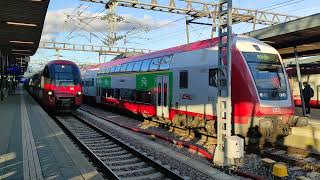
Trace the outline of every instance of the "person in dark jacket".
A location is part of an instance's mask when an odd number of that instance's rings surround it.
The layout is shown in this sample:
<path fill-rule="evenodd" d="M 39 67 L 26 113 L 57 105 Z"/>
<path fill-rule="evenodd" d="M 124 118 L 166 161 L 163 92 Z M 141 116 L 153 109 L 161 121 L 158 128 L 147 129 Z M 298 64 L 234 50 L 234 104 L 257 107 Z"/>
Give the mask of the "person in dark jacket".
<path fill-rule="evenodd" d="M 305 105 L 306 110 L 306 114 L 310 115 L 310 101 L 313 96 L 314 96 L 314 92 L 310 85 L 309 86 L 308 82 L 303 82 L 304 89 L 303 90 L 303 94 Z"/>

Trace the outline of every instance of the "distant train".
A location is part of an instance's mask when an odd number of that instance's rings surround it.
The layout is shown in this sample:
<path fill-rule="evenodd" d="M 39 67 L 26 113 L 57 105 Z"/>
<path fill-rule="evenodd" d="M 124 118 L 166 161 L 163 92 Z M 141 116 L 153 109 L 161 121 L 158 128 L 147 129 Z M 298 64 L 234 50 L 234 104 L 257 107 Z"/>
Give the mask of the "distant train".
<path fill-rule="evenodd" d="M 26 81 L 25 86 L 32 95 L 45 107 L 49 110 L 57 112 L 69 112 L 79 107 L 82 103 L 82 91 L 81 78 L 80 71 L 77 65 L 72 62 L 64 60 L 56 60 L 48 63 L 43 70 L 39 73 L 35 74 Z"/>
<path fill-rule="evenodd" d="M 218 47 L 218 38 L 214 38 L 146 54 L 117 60 L 101 64 L 99 70 L 93 69 L 85 71 L 83 75 L 84 97 L 96 102 L 110 105 L 114 107 L 124 109 L 147 118 L 153 118 L 179 126 L 213 135 L 216 131 L 216 125 L 217 114 L 215 105 L 217 100 Z M 294 105 L 289 86 L 289 82 L 279 53 L 272 47 L 258 40 L 244 36 L 234 35 L 232 43 L 232 107 L 233 133 L 245 137 L 249 136 L 249 130 L 258 130 L 265 138 L 270 139 L 276 134 L 287 134 L 288 126 L 295 126 L 297 121 L 294 117 Z"/>
<path fill-rule="evenodd" d="M 301 82 L 308 82 L 314 91 L 314 97 L 312 97 L 310 103 L 311 107 L 320 107 L 320 64 L 301 64 L 300 66 L 301 78 Z M 287 71 L 289 78 L 292 90 L 294 101 L 296 106 L 301 106 L 301 102 L 300 95 L 298 80 L 295 65 L 293 66 L 288 66 Z"/>

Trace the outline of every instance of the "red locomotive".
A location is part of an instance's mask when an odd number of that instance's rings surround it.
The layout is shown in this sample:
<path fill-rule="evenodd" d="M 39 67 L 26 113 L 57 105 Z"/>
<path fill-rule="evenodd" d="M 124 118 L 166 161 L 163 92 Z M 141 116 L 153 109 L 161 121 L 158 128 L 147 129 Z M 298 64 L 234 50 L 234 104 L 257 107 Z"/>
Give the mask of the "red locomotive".
<path fill-rule="evenodd" d="M 81 82 L 80 71 L 78 67 L 75 63 L 69 61 L 63 60 L 56 60 L 48 63 L 45 67 L 42 72 L 34 75 L 29 79 L 29 85 L 28 89 L 31 94 L 46 108 L 51 111 L 58 112 L 69 112 L 79 107 L 82 103 L 82 89 Z"/>

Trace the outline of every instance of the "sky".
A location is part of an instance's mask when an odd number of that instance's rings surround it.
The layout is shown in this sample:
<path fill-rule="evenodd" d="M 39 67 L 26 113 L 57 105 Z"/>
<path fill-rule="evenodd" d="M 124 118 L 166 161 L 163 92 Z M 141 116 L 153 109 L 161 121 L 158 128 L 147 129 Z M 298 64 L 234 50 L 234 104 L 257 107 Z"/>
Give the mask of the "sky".
<path fill-rule="evenodd" d="M 48 9 L 42 34 L 41 41 L 50 41 L 91 45 L 104 45 L 104 41 L 107 36 L 108 24 L 106 20 L 100 20 L 102 16 L 106 15 L 107 11 L 103 4 L 85 2 L 78 0 L 51 0 Z M 181 15 L 137 9 L 122 7 L 117 7 L 116 14 L 124 18 L 123 22 L 117 23 L 117 35 L 122 35 L 126 37 L 116 42 L 115 46 L 119 47 L 138 48 L 156 50 L 167 48 L 187 43 L 186 33 L 185 16 Z M 316 0 L 233 0 L 233 7 L 253 9 L 274 12 L 302 17 L 320 12 L 320 1 Z M 33 64 L 32 61 L 37 62 L 45 62 L 56 59 L 58 55 L 63 59 L 70 60 L 79 63 L 99 63 L 99 53 L 92 53 L 68 51 L 61 51 L 57 52 L 54 50 L 38 49 L 35 55 L 31 57 L 30 69 L 35 69 L 39 68 L 37 64 Z M 211 26 L 189 24 L 190 42 L 193 42 L 210 38 L 211 34 Z M 233 26 L 233 33 L 240 34 L 252 30 L 252 24 L 241 23 Z M 177 7 L 185 6 L 184 0 L 176 0 Z M 114 56 L 101 56 L 101 61 L 108 61 Z M 212 23 L 212 20 L 203 17 L 200 22 Z M 170 0 L 157 0 L 164 5 Z M 217 2 L 217 0 L 200 0 L 207 2 Z M 139 0 L 143 2 L 149 2 L 152 0 Z M 260 24 L 257 28 L 263 28 Z"/>

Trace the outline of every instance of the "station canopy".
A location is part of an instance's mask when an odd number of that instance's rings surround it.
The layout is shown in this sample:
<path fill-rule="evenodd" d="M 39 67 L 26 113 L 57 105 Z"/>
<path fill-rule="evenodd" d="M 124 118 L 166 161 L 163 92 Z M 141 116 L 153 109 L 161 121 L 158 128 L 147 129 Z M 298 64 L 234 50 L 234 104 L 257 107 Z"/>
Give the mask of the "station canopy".
<path fill-rule="evenodd" d="M 258 39 L 272 46 L 278 50 L 282 57 L 286 59 L 295 57 L 294 51 L 294 47 L 297 46 L 298 56 L 307 56 L 320 55 L 320 13 L 300 18 L 295 20 L 265 28 L 246 33 L 245 35 Z"/>
<path fill-rule="evenodd" d="M 42 32 L 43 26 L 44 21 L 48 6 L 50 0 L 0 0 L 0 50 L 6 52 L 6 54 L 12 55 L 17 58 L 22 57 L 28 57 L 34 55 L 38 47 Z"/>

